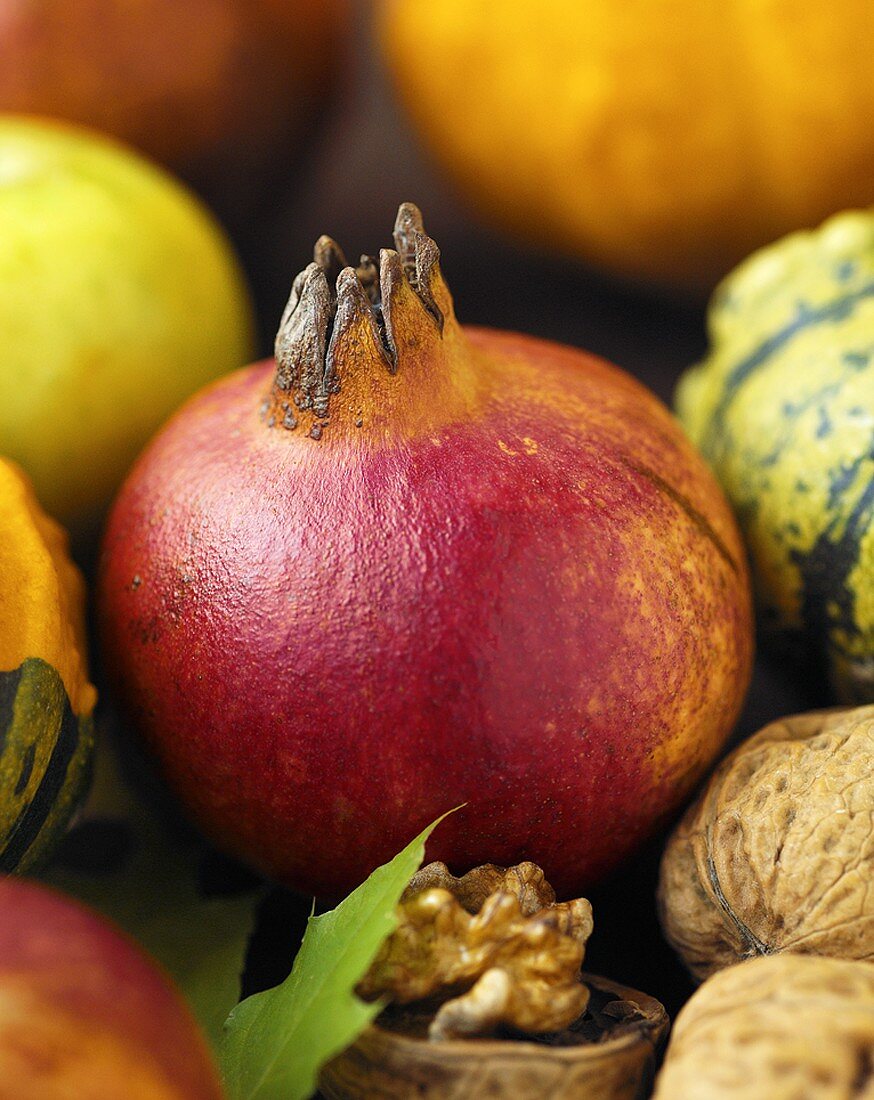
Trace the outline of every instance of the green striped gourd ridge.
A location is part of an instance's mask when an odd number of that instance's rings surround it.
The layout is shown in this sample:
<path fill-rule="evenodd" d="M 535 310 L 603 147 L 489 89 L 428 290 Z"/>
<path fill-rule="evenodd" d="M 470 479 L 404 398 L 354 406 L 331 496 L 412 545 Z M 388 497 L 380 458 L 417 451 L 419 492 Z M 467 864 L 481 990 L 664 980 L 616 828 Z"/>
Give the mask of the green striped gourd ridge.
<path fill-rule="evenodd" d="M 677 410 L 689 433 L 711 463 L 739 517 L 751 555 L 762 629 L 802 642 L 825 661 L 837 694 L 847 702 L 874 702 L 874 214 L 855 212 L 836 216 L 817 231 L 794 234 L 752 256 L 725 280 L 714 296 L 709 313 L 710 354 L 683 377 L 677 392 Z"/>
<path fill-rule="evenodd" d="M 63 834 L 87 781 L 94 734 L 92 716 L 77 717 L 73 712 L 61 678 L 55 669 L 41 658 L 27 658 L 16 670 L 0 671 L 0 872 L 8 873 L 25 870 L 37 864 Z"/>

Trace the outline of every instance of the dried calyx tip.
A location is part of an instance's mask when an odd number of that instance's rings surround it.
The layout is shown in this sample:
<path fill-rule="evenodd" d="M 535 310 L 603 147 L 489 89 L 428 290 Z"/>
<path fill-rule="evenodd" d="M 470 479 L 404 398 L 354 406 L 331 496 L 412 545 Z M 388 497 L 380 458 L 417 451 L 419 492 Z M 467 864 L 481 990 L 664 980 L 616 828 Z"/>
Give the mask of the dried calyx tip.
<path fill-rule="evenodd" d="M 442 332 L 444 317 L 433 296 L 432 280 L 439 263 L 440 253 L 436 243 L 425 232 L 422 216 L 418 208 L 413 203 L 403 203 L 399 208 L 393 232 L 395 246 L 408 280 Z"/>
<path fill-rule="evenodd" d="M 378 260 L 365 254 L 355 268 L 348 264 L 341 248 L 330 237 L 321 236 L 315 244 L 313 262 L 296 277 L 281 320 L 275 343 L 276 371 L 273 394 L 280 408 L 271 407 L 265 418 L 288 429 L 298 426 L 293 410 L 312 410 L 317 417 L 327 418 L 330 397 L 341 387 L 332 356 L 334 337 L 355 317 L 363 315 L 370 319 L 389 371 L 397 370 L 397 348 L 394 340 L 391 312 L 392 295 L 398 281 L 405 278 L 442 335 L 444 316 L 434 297 L 433 288 L 439 265 L 439 248 L 426 233 L 420 211 L 413 203 L 402 203 L 398 211 L 393 234 L 396 250 L 382 249 Z M 309 434 L 319 437 L 316 424 Z"/>

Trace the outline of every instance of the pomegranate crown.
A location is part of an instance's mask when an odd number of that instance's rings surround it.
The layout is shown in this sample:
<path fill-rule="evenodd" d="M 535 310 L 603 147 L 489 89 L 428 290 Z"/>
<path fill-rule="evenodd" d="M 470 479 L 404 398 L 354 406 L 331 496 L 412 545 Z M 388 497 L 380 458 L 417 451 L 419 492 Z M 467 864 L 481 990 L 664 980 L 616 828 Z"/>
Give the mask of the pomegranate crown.
<path fill-rule="evenodd" d="M 278 329 L 275 344 L 276 370 L 273 385 L 273 401 L 265 402 L 263 410 L 268 422 L 293 430 L 299 422 L 295 411 L 308 411 L 317 418 L 327 418 L 331 396 L 339 392 L 341 385 L 337 359 L 338 345 L 353 328 L 363 322 L 369 326 L 384 364 L 392 375 L 397 371 L 399 358 L 397 334 L 396 304 L 406 283 L 411 288 L 441 337 L 444 329 L 444 315 L 434 295 L 439 278 L 439 247 L 425 232 L 420 211 L 413 203 L 402 203 L 393 230 L 395 249 L 381 249 L 378 259 L 364 254 L 356 267 L 349 265 L 334 239 L 322 235 L 314 246 L 314 260 L 296 277 Z M 310 432 L 318 439 L 322 427 L 316 424 Z"/>

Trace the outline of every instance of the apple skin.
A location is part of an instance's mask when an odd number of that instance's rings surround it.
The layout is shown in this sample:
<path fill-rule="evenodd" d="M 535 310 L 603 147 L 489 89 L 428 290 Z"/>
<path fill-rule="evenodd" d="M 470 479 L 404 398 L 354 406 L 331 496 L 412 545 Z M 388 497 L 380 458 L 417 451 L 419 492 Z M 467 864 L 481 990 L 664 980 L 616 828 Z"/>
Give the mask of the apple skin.
<path fill-rule="evenodd" d="M 135 146 L 197 184 L 229 167 L 278 156 L 297 138 L 330 87 L 343 59 L 340 47 L 348 19 L 347 0 L 147 0 L 82 0 L 61 5 L 48 0 L 0 0 L 0 110 L 55 116 L 103 130 Z"/>
<path fill-rule="evenodd" d="M 275 365 L 269 361 L 233 374 L 191 399 L 145 450 L 115 502 L 103 544 L 98 591 L 104 655 L 129 716 L 150 742 L 171 784 L 197 821 L 220 845 L 291 886 L 331 897 L 350 890 L 440 814 L 465 802 L 433 835 L 427 854 L 461 871 L 481 862 L 537 861 L 561 895 L 576 893 L 622 861 L 682 803 L 718 753 L 735 721 L 749 680 L 753 643 L 749 578 L 737 527 L 714 479 L 663 405 L 631 377 L 588 354 L 531 338 L 456 325 L 447 296 L 437 287 L 446 324 L 439 339 L 418 303 L 396 307 L 397 372 L 369 366 L 365 327 L 353 327 L 335 351 L 342 382 L 323 434 L 268 427 L 263 410 Z"/>
<path fill-rule="evenodd" d="M 243 273 L 224 233 L 201 202 L 169 175 L 128 148 L 92 131 L 50 120 L 4 114 L 0 119 L 0 325 L 4 338 L 0 375 L 0 452 L 26 469 L 43 507 L 71 530 L 77 549 L 103 519 L 108 504 L 137 453 L 171 411 L 206 382 L 250 361 L 253 341 L 251 307 Z"/>
<path fill-rule="evenodd" d="M 0 878 L 0 1098 L 13 1100 L 161 1100 L 221 1100 L 223 1093 L 208 1048 L 194 1020 L 169 981 L 133 942 L 104 919 L 73 900 L 34 882 L 14 877 Z"/>

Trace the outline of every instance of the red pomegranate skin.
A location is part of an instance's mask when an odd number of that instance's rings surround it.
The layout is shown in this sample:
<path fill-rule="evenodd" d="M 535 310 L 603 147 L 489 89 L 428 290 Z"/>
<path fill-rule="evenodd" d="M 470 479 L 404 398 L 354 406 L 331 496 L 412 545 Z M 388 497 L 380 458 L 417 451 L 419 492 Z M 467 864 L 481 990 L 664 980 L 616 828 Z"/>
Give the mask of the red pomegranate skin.
<path fill-rule="evenodd" d="M 166 977 L 118 930 L 83 906 L 43 886 L 17 877 L 0 878 L 0 1100 L 220 1100 L 223 1095 L 210 1055 L 194 1021 Z"/>
<path fill-rule="evenodd" d="M 170 782 L 204 830 L 225 848 L 293 887 L 333 898 L 353 888 L 440 814 L 464 803 L 433 835 L 426 854 L 460 871 L 483 862 L 537 861 L 561 895 L 578 892 L 615 866 L 681 804 L 721 747 L 738 714 L 751 671 L 752 627 L 748 576 L 738 531 L 718 486 L 663 404 L 632 378 L 592 355 L 530 337 L 458 325 L 438 267 L 430 288 L 445 317 L 442 335 L 405 276 L 385 275 L 398 256 L 382 253 L 382 298 L 398 369 L 386 369 L 360 285 L 344 271 L 331 351 L 340 386 L 326 418 L 295 410 L 297 428 L 286 431 L 270 389 L 276 365 L 266 361 L 229 376 L 192 398 L 152 442 L 121 490 L 106 532 L 99 583 L 104 650 L 128 713 L 150 741 Z"/>

